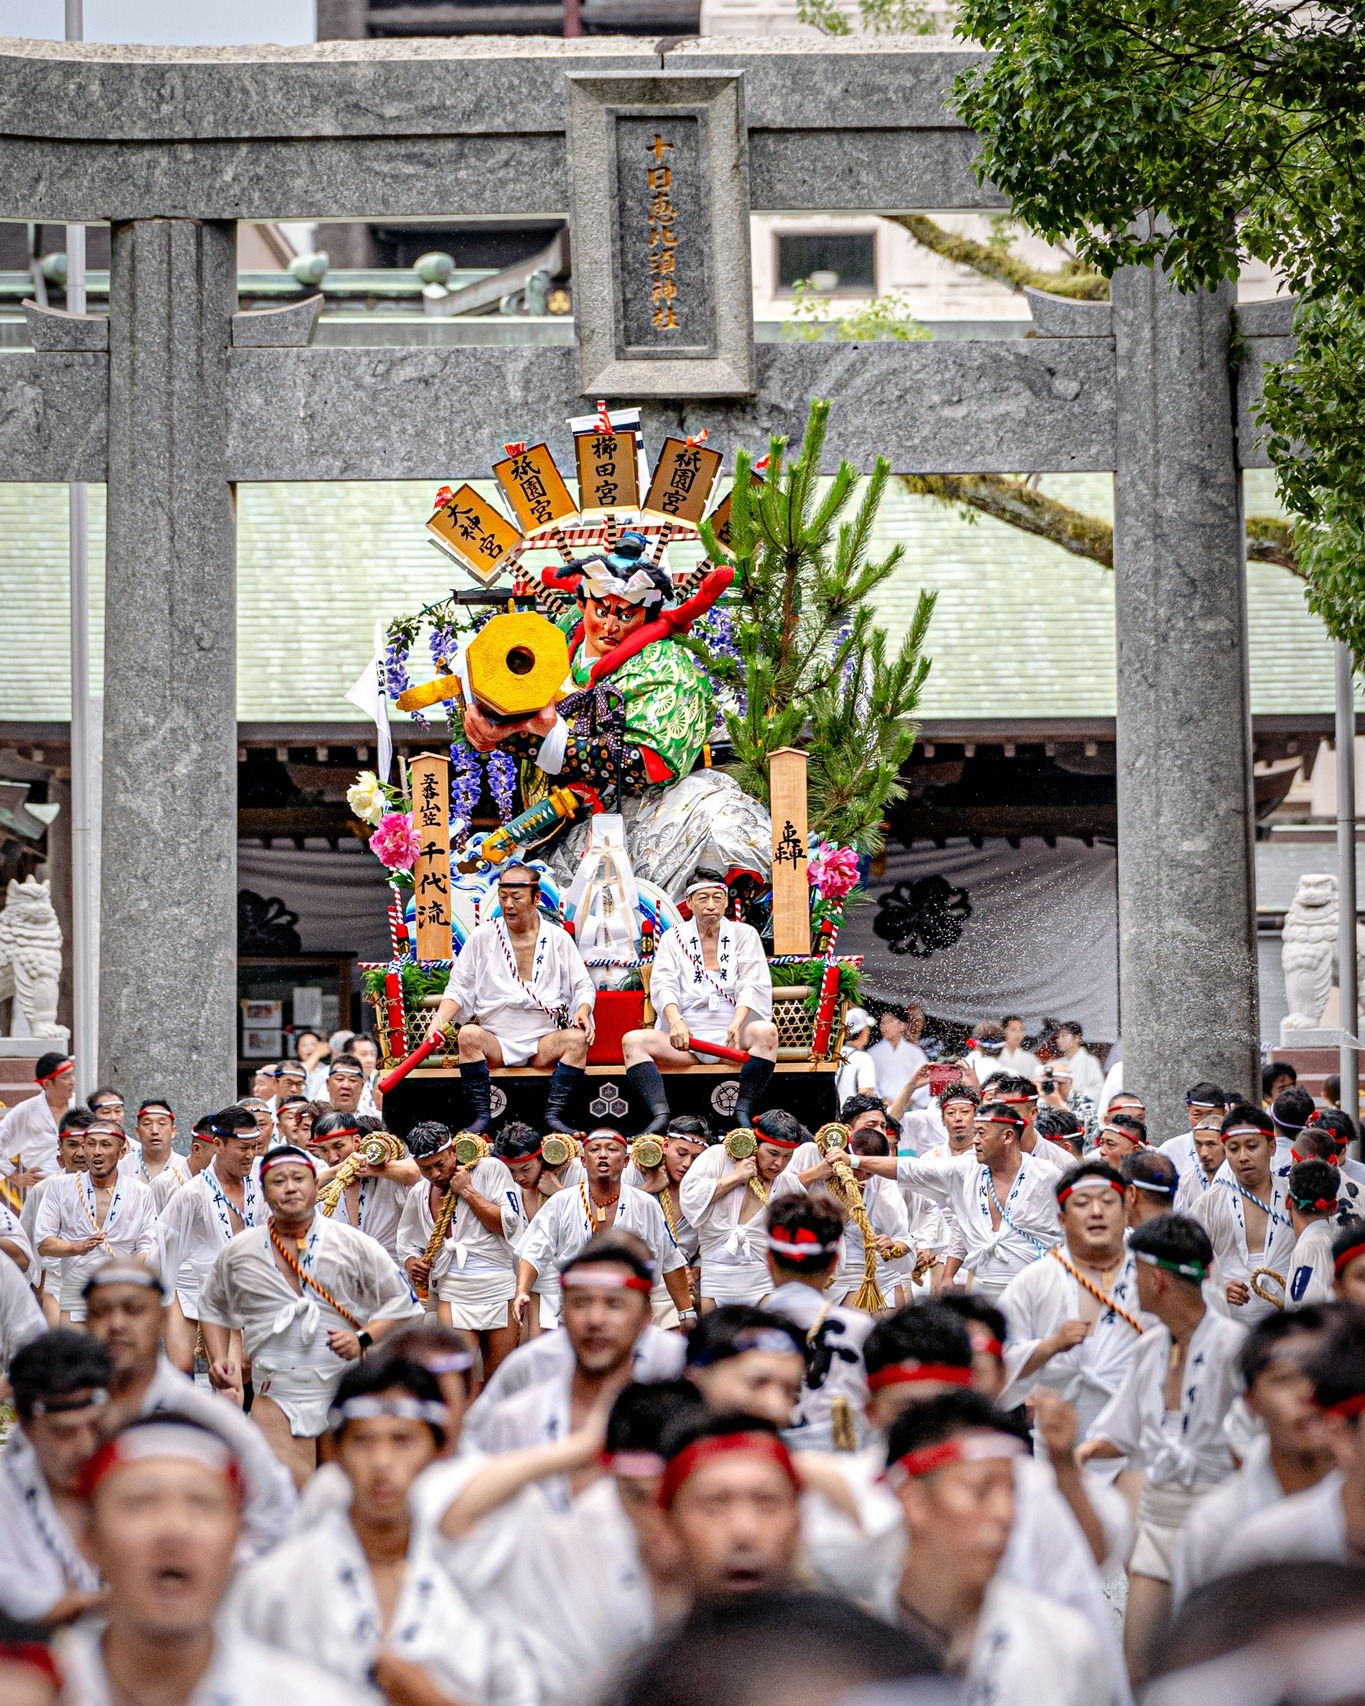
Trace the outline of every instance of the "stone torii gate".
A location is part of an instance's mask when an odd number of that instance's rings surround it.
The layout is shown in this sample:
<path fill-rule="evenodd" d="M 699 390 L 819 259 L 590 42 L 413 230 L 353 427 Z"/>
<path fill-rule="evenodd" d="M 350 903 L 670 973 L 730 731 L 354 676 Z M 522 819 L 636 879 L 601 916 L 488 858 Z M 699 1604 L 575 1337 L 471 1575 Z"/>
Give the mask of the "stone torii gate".
<path fill-rule="evenodd" d="M 1114 471 L 1121 1009 L 1129 1081 L 1148 1092 L 1155 1131 L 1180 1130 L 1182 1088 L 1201 1075 L 1250 1092 L 1256 1084 L 1258 1032 L 1241 468 L 1265 465 L 1249 419 L 1263 362 L 1288 353 L 1286 305 L 1235 310 L 1232 288 L 1179 296 L 1146 269 L 1120 273 L 1109 306 L 1033 296 L 1036 336 L 1024 341 L 753 345 L 748 211 L 936 211 L 999 207 L 968 170 L 975 140 L 945 108 L 946 89 L 973 53 L 926 39 L 476 39 L 203 50 L 125 48 L 0 40 L 0 219 L 112 224 L 109 317 L 29 311 L 33 351 L 0 351 L 0 481 L 107 481 L 101 1076 L 134 1088 L 167 1083 L 194 1114 L 227 1099 L 234 1075 L 236 766 L 234 485 L 241 481 L 445 479 L 485 474 L 506 422 L 560 422 L 599 394 L 642 403 L 647 433 L 708 428 L 722 450 L 800 433 L 811 396 L 835 401 L 826 455 L 867 468 L 879 452 L 900 472 Z M 250 315 L 236 312 L 236 220 L 571 215 L 578 347 L 308 348 L 317 303 Z M 678 333 L 650 325 L 650 147 L 672 149 Z M 568 429 L 550 426 L 556 455 L 568 452 Z"/>

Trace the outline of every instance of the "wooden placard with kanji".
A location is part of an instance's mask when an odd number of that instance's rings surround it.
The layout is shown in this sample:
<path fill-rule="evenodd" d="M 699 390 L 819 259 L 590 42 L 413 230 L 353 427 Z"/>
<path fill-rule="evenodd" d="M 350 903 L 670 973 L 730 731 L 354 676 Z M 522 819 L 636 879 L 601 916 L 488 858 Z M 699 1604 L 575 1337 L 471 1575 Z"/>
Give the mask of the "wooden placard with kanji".
<path fill-rule="evenodd" d="M 810 899 L 808 875 L 807 755 L 799 749 L 779 748 L 769 755 L 770 800 L 772 828 L 772 900 L 773 952 L 777 956 L 810 954 Z"/>
<path fill-rule="evenodd" d="M 577 507 L 559 471 L 547 444 L 541 443 L 509 455 L 505 460 L 494 464 L 493 472 L 513 509 L 523 533 L 530 534 L 577 515 Z"/>
<path fill-rule="evenodd" d="M 452 950 L 452 920 L 450 874 L 450 760 L 443 755 L 423 753 L 410 760 L 409 775 L 413 806 L 413 822 L 420 846 L 413 868 L 414 899 L 417 934 L 417 959 L 422 960 L 450 959 Z"/>
<path fill-rule="evenodd" d="M 689 443 L 684 439 L 670 437 L 665 440 L 654 469 L 644 506 L 646 511 L 695 525 L 702 517 L 722 461 L 720 452 Z"/>
<path fill-rule="evenodd" d="M 639 510 L 638 437 L 635 432 L 620 430 L 611 433 L 591 432 L 575 435 L 575 452 L 580 494 L 580 511 Z"/>
<path fill-rule="evenodd" d="M 729 553 L 732 549 L 731 536 L 733 487 L 725 495 L 706 519 L 712 528 L 718 544 Z M 762 475 L 751 471 L 750 478 L 751 488 L 763 485 Z"/>
<path fill-rule="evenodd" d="M 427 528 L 442 548 L 454 556 L 487 586 L 495 579 L 505 558 L 523 540 L 520 532 L 466 482 L 453 492 L 428 521 Z"/>

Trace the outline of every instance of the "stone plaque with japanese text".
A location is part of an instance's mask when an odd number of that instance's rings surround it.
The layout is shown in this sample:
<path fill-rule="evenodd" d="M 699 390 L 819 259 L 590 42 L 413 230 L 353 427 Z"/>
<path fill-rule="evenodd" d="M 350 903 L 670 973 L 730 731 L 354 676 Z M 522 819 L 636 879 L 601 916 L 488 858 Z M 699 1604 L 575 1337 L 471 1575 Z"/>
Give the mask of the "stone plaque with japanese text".
<path fill-rule="evenodd" d="M 614 129 L 618 199 L 618 352 L 624 359 L 655 350 L 698 356 L 714 355 L 714 319 L 708 260 L 704 115 L 657 118 L 618 117 Z"/>
<path fill-rule="evenodd" d="M 749 394 L 753 391 L 752 290 L 750 275 L 748 168 L 742 73 L 737 71 L 671 72 L 656 77 L 634 72 L 569 74 L 576 318 L 583 394 L 682 398 Z"/>

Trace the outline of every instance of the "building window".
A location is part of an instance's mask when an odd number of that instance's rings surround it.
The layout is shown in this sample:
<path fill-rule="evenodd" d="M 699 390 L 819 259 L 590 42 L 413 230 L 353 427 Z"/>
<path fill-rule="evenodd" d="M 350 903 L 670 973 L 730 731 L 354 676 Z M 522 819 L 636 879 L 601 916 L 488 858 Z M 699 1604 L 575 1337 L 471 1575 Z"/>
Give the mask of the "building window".
<path fill-rule="evenodd" d="M 790 294 L 797 280 L 812 280 L 820 294 L 875 295 L 875 233 L 794 232 L 777 234 L 777 269 L 779 293 Z"/>

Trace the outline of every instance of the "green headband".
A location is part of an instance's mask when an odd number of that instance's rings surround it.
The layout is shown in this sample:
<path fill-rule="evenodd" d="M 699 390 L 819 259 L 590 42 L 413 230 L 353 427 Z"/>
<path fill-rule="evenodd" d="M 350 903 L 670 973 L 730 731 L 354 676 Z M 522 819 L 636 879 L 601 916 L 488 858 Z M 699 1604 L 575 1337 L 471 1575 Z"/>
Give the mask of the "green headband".
<path fill-rule="evenodd" d="M 1178 1275 L 1202 1283 L 1207 1278 L 1208 1270 L 1206 1266 L 1198 1262 L 1180 1263 L 1141 1251 L 1134 1251 L 1133 1254 L 1138 1261 L 1172 1272 Z"/>

